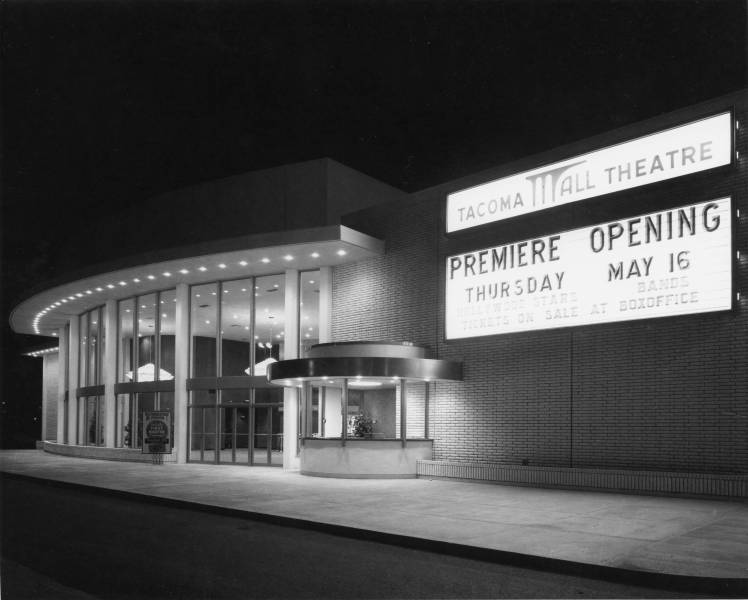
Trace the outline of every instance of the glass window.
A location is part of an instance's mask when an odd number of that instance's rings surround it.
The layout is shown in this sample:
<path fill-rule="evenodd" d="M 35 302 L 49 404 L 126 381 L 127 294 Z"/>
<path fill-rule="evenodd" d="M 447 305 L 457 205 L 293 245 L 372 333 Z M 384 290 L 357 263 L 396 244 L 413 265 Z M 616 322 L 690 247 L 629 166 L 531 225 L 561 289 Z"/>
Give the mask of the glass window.
<path fill-rule="evenodd" d="M 134 381 L 134 375 L 132 371 L 132 366 L 135 361 L 134 355 L 135 347 L 133 343 L 135 306 L 134 299 L 130 298 L 119 302 L 119 333 L 118 356 L 118 373 L 117 382 L 124 382 Z"/>
<path fill-rule="evenodd" d="M 77 397 L 77 410 L 78 412 L 77 417 L 78 421 L 77 434 L 77 438 L 76 445 L 85 445 L 86 441 L 86 397 Z"/>
<path fill-rule="evenodd" d="M 99 366 L 100 363 L 98 359 L 101 351 L 101 346 L 99 338 L 101 312 L 98 308 L 88 313 L 88 343 L 87 358 L 88 362 L 86 386 L 96 385 L 100 383 Z"/>
<path fill-rule="evenodd" d="M 253 289 L 253 279 L 240 280 L 223 282 L 221 288 L 221 360 L 222 364 L 221 375 L 226 376 L 244 376 L 251 375 L 251 325 Z"/>
<path fill-rule="evenodd" d="M 245 389 L 230 389 L 220 390 L 220 404 L 250 404 L 251 391 L 249 387 Z"/>
<path fill-rule="evenodd" d="M 309 271 L 300 273 L 300 283 L 299 287 L 300 291 L 299 330 L 299 357 L 305 357 L 312 345 L 319 343 L 319 321 L 320 271 Z"/>
<path fill-rule="evenodd" d="M 348 412 L 347 435 L 351 437 L 396 438 L 400 437 L 397 401 L 399 401 L 399 383 L 388 380 L 348 379 Z"/>
<path fill-rule="evenodd" d="M 99 432 L 98 427 L 98 397 L 94 396 L 90 396 L 86 398 L 86 420 L 87 424 L 86 431 L 87 439 L 86 441 L 87 445 L 98 445 L 100 437 L 103 437 L 103 431 Z"/>
<path fill-rule="evenodd" d="M 262 276 L 255 279 L 255 330 L 254 334 L 255 348 L 255 375 L 266 375 L 267 364 L 284 359 L 285 297 L 285 275 Z"/>
<path fill-rule="evenodd" d="M 117 396 L 116 411 L 116 420 L 115 447 L 132 447 L 133 439 L 131 427 L 132 418 L 132 411 L 133 403 L 131 394 L 121 394 Z"/>
<path fill-rule="evenodd" d="M 172 418 L 174 413 L 174 392 L 160 392 L 158 402 L 158 410 L 165 411 L 167 410 L 172 412 Z"/>
<path fill-rule="evenodd" d="M 137 448 L 141 448 L 143 440 L 144 413 L 156 410 L 156 394 L 152 392 L 147 392 L 145 393 L 139 393 L 135 394 L 136 398 L 136 409 L 137 417 L 135 443 Z"/>
<path fill-rule="evenodd" d="M 136 382 L 147 382 L 156 380 L 156 350 L 155 346 L 156 326 L 156 294 L 137 297 L 138 313 L 138 337 Z"/>
<path fill-rule="evenodd" d="M 159 379 L 174 379 L 174 353 L 175 349 L 174 340 L 174 335 L 176 331 L 177 301 L 177 290 L 167 290 L 159 294 L 159 311 L 160 315 L 159 322 Z"/>
<path fill-rule="evenodd" d="M 79 317 L 79 341 L 78 368 L 79 370 L 78 383 L 77 387 L 85 387 L 87 384 L 86 369 L 88 365 L 87 357 L 88 355 L 88 314 L 85 313 Z"/>
<path fill-rule="evenodd" d="M 191 287 L 191 337 L 192 377 L 209 377 L 217 375 L 216 363 L 217 299 L 217 283 Z"/>

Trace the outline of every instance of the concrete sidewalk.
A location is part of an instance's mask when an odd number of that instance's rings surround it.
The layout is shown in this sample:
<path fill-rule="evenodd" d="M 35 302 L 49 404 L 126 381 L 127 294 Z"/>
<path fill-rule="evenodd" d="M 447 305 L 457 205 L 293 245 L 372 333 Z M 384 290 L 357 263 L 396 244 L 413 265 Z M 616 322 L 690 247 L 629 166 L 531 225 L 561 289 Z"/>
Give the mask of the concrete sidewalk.
<path fill-rule="evenodd" d="M 570 571 L 600 577 L 615 576 L 615 571 L 641 577 L 718 578 L 732 581 L 729 590 L 743 589 L 748 580 L 748 504 L 740 502 L 627 495 L 609 493 L 544 489 L 426 479 L 394 480 L 363 480 L 314 478 L 267 467 L 122 463 L 63 457 L 36 450 L 0 452 L 0 470 L 6 473 L 102 489 L 173 503 L 190 503 L 193 507 L 227 512 L 386 541 L 537 566 Z"/>

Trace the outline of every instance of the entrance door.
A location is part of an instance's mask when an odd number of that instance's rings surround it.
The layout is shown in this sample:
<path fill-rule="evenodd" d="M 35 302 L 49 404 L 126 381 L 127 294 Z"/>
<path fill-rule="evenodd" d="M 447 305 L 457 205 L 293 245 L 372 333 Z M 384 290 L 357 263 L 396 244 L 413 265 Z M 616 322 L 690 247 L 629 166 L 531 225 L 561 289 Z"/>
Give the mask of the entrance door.
<path fill-rule="evenodd" d="M 228 407 L 219 407 L 220 414 L 218 463 L 245 464 L 250 463 L 249 448 L 249 436 L 250 426 L 249 422 L 250 410 L 248 406 L 242 406 Z"/>
<path fill-rule="evenodd" d="M 252 465 L 269 465 L 282 466 L 283 462 L 282 450 L 283 436 L 283 414 L 281 405 L 266 405 L 258 404 L 253 406 L 254 416 L 253 454 Z"/>

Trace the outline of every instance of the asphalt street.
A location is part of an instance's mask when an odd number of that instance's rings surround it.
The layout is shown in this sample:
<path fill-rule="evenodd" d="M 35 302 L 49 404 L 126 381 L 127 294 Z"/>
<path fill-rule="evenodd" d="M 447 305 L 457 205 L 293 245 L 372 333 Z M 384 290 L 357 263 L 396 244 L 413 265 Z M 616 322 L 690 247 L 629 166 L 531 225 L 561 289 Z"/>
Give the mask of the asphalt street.
<path fill-rule="evenodd" d="M 595 580 L 462 558 L 233 517 L 130 500 L 87 490 L 61 487 L 42 482 L 2 477 L 2 589 L 5 600 L 20 598 L 375 598 L 649 598 L 695 597 L 686 593 Z"/>

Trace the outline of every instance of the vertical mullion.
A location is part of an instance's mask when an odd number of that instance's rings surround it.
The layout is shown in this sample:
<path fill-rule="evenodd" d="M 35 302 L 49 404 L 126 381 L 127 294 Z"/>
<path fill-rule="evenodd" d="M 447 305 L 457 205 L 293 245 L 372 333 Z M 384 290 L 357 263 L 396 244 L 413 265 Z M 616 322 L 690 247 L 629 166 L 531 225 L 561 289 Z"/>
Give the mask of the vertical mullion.
<path fill-rule="evenodd" d="M 155 299 L 154 332 L 154 341 L 153 346 L 155 355 L 154 358 L 154 382 L 160 380 L 160 331 L 161 307 L 160 309 L 161 292 L 155 292 Z M 155 398 L 154 407 L 155 410 L 160 410 L 160 393 L 157 393 Z"/>
<path fill-rule="evenodd" d="M 248 462 L 250 465 L 254 464 L 254 455 L 255 433 L 255 388 L 250 388 L 250 395 L 248 425 L 249 429 L 248 450 Z"/>
<path fill-rule="evenodd" d="M 425 381 L 424 400 L 424 438 L 429 439 L 429 423 L 430 413 L 429 409 L 430 399 L 430 383 Z"/>
<path fill-rule="evenodd" d="M 342 419 L 341 434 L 341 446 L 346 446 L 347 432 L 348 408 L 348 378 L 343 378 L 341 393 L 341 415 Z"/>
<path fill-rule="evenodd" d="M 249 338 L 250 342 L 250 374 L 255 375 L 256 353 L 255 327 L 256 323 L 255 314 L 256 310 L 255 291 L 257 277 L 251 277 L 250 309 L 250 334 Z"/>
<path fill-rule="evenodd" d="M 220 377 L 222 374 L 222 354 L 221 349 L 222 341 L 221 336 L 222 314 L 223 282 L 217 282 L 217 314 L 215 334 L 216 336 L 216 377 Z"/>
<path fill-rule="evenodd" d="M 97 366 L 96 371 L 96 377 L 95 384 L 99 385 L 104 383 L 103 372 L 102 373 L 103 362 L 104 340 L 104 311 L 103 307 L 99 307 L 97 320 L 99 325 L 98 330 L 98 343 L 96 357 L 96 362 Z"/>
<path fill-rule="evenodd" d="M 139 324 L 138 320 L 139 314 L 139 302 L 138 296 L 134 296 L 133 321 L 133 331 L 132 342 L 133 346 L 131 354 L 132 356 L 131 360 L 132 360 L 131 368 L 132 376 L 131 381 L 138 382 L 139 379 L 138 374 L 139 352 Z"/>
<path fill-rule="evenodd" d="M 325 413 L 326 409 L 326 386 L 320 386 L 319 399 L 319 434 L 321 438 L 325 438 L 325 425 L 326 417 Z"/>
<path fill-rule="evenodd" d="M 232 463 L 236 463 L 236 453 L 237 433 L 237 429 L 238 409 L 235 407 L 231 408 L 233 421 L 232 436 Z"/>
<path fill-rule="evenodd" d="M 268 406 L 264 409 L 267 410 L 267 420 L 266 418 L 267 426 L 266 444 L 267 448 L 267 465 L 271 465 L 272 463 L 273 428 L 273 406 Z"/>
<path fill-rule="evenodd" d="M 401 422 L 400 426 L 401 432 L 402 447 L 405 448 L 407 443 L 406 439 L 407 435 L 407 423 L 406 421 L 407 417 L 406 413 L 407 411 L 406 380 L 402 379 L 400 383 L 401 389 Z"/>

